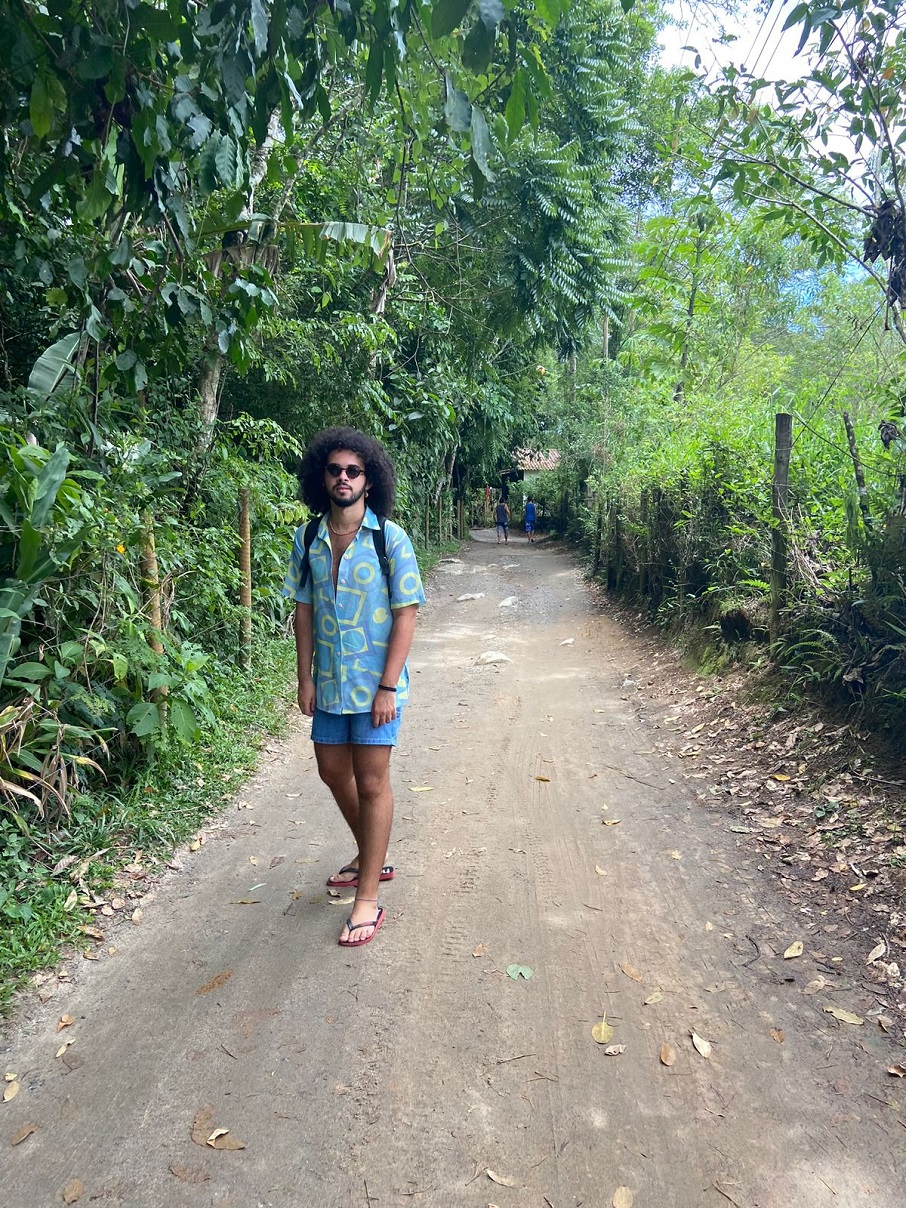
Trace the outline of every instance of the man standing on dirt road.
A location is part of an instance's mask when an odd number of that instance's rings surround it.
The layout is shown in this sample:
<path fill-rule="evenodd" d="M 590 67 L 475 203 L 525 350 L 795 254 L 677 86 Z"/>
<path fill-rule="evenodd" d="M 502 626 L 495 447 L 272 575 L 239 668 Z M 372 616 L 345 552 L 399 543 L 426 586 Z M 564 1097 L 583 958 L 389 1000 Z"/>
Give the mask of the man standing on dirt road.
<path fill-rule="evenodd" d="M 495 518 L 497 534 L 497 543 L 500 543 L 501 534 L 503 535 L 504 543 L 508 543 L 508 531 L 510 516 L 509 506 L 502 494 L 495 508 Z"/>
<path fill-rule="evenodd" d="M 312 733 L 319 775 L 330 789 L 357 843 L 357 855 L 327 882 L 328 886 L 356 889 L 355 903 L 337 942 L 349 948 L 370 943 L 386 915 L 378 901 L 378 882 L 394 879 L 394 869 L 385 863 L 393 816 L 393 800 L 389 771 L 391 749 L 397 744 L 403 706 L 408 698 L 409 677 L 406 661 L 412 641 L 418 608 L 425 598 L 411 540 L 399 526 L 388 520 L 395 498 L 395 469 L 379 442 L 353 428 L 330 428 L 314 438 L 303 459 L 299 474 L 302 499 L 316 516 L 297 530 L 283 592 L 294 600 L 300 711 L 313 718 Z"/>

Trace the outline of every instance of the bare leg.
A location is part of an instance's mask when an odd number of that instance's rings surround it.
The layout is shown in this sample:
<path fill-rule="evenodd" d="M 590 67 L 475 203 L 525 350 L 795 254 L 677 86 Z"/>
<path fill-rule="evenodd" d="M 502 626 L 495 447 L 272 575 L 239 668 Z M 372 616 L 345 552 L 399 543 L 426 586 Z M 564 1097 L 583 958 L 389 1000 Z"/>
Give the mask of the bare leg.
<path fill-rule="evenodd" d="M 380 872 L 386 858 L 393 817 L 393 800 L 389 770 L 391 746 L 352 745 L 351 751 L 359 806 L 358 834 L 360 858 L 359 863 L 359 883 L 350 917 L 353 924 L 368 922 L 376 918 Z M 369 929 L 363 928 L 356 932 L 356 938 L 366 940 L 371 933 Z M 345 939 L 349 933 L 345 926 L 340 938 Z"/>
<path fill-rule="evenodd" d="M 355 839 L 357 851 L 356 858 L 349 863 L 356 865 L 360 846 L 359 832 L 360 806 L 353 765 L 353 744 L 332 745 L 315 743 L 314 748 L 320 777 L 330 790 Z M 354 879 L 354 874 L 349 873 L 346 879 Z"/>

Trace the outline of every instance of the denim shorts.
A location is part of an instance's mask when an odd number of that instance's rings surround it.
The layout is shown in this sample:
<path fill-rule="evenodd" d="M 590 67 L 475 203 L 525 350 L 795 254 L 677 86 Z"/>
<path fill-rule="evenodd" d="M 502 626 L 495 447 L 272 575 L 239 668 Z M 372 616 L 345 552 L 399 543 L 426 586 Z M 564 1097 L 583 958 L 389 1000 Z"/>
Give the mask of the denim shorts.
<path fill-rule="evenodd" d="M 403 709 L 399 708 L 395 719 L 379 727 L 372 725 L 371 713 L 336 714 L 317 709 L 314 714 L 311 735 L 313 742 L 328 745 L 374 745 L 396 747 Z"/>

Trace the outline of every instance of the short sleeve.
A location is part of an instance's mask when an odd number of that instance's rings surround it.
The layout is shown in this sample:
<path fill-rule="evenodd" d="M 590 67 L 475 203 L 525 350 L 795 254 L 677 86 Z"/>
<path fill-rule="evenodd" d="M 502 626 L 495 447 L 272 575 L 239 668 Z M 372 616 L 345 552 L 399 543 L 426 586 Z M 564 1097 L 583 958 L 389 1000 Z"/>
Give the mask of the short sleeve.
<path fill-rule="evenodd" d="M 390 566 L 390 596 L 392 609 L 424 604 L 426 599 L 418 566 L 411 540 L 402 528 L 388 521 L 385 530 L 388 562 Z"/>
<path fill-rule="evenodd" d="M 297 529 L 294 539 L 288 567 L 282 590 L 283 596 L 292 599 L 298 603 L 312 604 L 311 575 L 307 576 L 304 586 L 301 582 L 302 567 L 304 558 L 304 537 L 305 525 Z"/>

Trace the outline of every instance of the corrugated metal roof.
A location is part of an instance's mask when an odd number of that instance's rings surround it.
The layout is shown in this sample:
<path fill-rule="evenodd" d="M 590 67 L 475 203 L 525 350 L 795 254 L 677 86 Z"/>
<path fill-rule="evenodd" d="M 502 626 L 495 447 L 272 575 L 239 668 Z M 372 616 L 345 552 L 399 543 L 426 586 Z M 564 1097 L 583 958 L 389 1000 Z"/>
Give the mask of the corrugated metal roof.
<path fill-rule="evenodd" d="M 561 457 L 560 452 L 556 450 L 537 451 L 522 449 L 514 451 L 514 459 L 519 469 L 525 472 L 535 472 L 555 469 L 559 465 Z"/>

